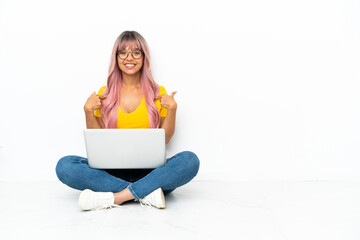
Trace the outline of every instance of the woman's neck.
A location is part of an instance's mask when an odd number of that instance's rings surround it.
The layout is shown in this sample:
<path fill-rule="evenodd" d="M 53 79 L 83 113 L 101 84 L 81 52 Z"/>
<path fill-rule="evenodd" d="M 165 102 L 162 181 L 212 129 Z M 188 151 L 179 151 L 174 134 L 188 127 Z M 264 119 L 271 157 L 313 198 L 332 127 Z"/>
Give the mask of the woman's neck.
<path fill-rule="evenodd" d="M 137 88 L 141 87 L 140 74 L 140 72 L 133 75 L 129 75 L 125 74 L 122 75 L 122 86 L 129 88 Z"/>

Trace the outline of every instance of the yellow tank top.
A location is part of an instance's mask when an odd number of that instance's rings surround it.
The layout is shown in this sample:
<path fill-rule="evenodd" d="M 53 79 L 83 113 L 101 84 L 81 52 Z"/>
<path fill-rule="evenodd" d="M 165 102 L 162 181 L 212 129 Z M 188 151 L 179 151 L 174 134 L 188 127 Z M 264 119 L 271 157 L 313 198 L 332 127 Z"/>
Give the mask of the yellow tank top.
<path fill-rule="evenodd" d="M 119 106 L 118 111 L 118 118 L 117 127 L 120 128 L 149 128 L 150 124 L 149 123 L 148 113 L 146 105 L 145 97 L 143 97 L 141 102 L 137 108 L 132 112 L 130 113 L 126 113 L 121 110 Z M 166 117 L 167 113 L 167 109 L 162 107 L 160 103 L 160 100 L 156 100 L 155 104 L 160 113 L 160 117 Z M 166 94 L 168 94 L 167 93 L 164 87 L 160 86 L 159 87 L 159 95 Z M 101 117 L 101 109 L 99 108 L 94 111 L 94 115 L 97 117 Z M 106 88 L 106 86 L 102 86 L 98 92 L 98 95 L 102 95 Z"/>

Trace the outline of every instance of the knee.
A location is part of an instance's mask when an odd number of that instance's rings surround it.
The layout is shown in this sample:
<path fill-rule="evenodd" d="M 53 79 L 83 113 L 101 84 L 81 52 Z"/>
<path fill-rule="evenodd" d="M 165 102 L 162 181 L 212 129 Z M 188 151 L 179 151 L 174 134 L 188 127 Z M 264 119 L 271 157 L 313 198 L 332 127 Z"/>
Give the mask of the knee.
<path fill-rule="evenodd" d="M 57 162 L 56 169 L 55 168 L 57 176 L 60 181 L 63 182 L 66 177 L 66 176 L 69 171 L 71 165 L 74 161 L 74 156 L 67 156 L 63 157 Z"/>
<path fill-rule="evenodd" d="M 185 162 L 188 170 L 189 171 L 191 172 L 193 176 L 197 176 L 196 175 L 198 172 L 200 166 L 200 162 L 199 159 L 196 154 L 190 151 L 185 151 L 181 153 L 184 157 Z"/>

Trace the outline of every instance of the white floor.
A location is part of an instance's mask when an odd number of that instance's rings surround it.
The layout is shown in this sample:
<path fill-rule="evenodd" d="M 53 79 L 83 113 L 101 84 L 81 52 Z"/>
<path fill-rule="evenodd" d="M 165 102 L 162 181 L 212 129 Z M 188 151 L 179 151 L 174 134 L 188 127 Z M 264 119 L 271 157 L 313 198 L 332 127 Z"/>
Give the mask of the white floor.
<path fill-rule="evenodd" d="M 347 240 L 360 240 L 360 183 L 342 182 L 220 182 L 194 181 L 178 189 L 166 198 L 167 209 L 163 210 L 142 208 L 139 204 L 134 202 L 126 204 L 121 208 L 98 211 L 82 212 L 77 207 L 77 199 L 80 191 L 73 190 L 58 182 L 20 182 L 14 183 L 0 182 L 0 239 L 172 239 L 262 239 L 266 240 L 277 239 L 295 240 L 324 239 L 329 240 L 336 239 Z"/>

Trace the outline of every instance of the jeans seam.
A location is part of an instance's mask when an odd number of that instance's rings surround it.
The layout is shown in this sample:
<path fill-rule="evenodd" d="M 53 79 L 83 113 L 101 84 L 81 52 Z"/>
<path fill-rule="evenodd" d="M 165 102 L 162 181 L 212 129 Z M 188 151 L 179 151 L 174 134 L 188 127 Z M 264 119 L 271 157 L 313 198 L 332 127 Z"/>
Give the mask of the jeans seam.
<path fill-rule="evenodd" d="M 129 183 L 128 187 L 127 187 L 134 197 L 137 202 L 139 199 L 139 198 L 132 188 L 130 184 Z"/>

